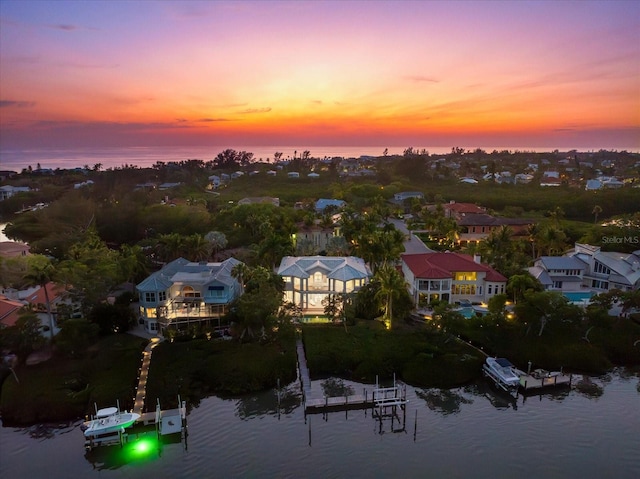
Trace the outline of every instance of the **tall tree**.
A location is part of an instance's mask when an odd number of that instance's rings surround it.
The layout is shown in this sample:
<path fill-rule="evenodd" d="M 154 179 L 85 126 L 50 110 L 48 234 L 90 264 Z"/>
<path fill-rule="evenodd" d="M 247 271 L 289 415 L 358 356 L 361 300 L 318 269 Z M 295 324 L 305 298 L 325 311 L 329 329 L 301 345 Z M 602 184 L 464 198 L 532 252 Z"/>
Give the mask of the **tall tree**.
<path fill-rule="evenodd" d="M 49 324 L 50 339 L 53 339 L 54 333 L 54 323 L 49 294 L 47 286 L 53 279 L 56 272 L 52 263 L 44 257 L 42 261 L 38 263 L 31 264 L 31 270 L 26 274 L 24 279 L 30 284 L 39 286 L 43 289 L 45 297 L 47 313 Z"/>
<path fill-rule="evenodd" d="M 598 205 L 595 205 L 593 208 L 592 213 L 594 216 L 594 223 L 597 223 L 598 217 L 598 215 L 602 212 L 602 208 Z"/>
<path fill-rule="evenodd" d="M 383 317 L 389 329 L 393 328 L 394 315 L 393 308 L 394 300 L 399 298 L 406 287 L 403 278 L 395 268 L 389 265 L 384 265 L 376 271 L 374 279 L 378 287 L 376 298 L 384 312 Z"/>

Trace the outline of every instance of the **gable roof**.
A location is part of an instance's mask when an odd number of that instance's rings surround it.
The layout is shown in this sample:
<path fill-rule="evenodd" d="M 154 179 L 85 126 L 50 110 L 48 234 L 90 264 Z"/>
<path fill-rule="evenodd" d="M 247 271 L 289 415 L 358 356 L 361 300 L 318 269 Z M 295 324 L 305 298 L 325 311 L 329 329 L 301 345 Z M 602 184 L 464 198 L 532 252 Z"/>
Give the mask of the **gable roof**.
<path fill-rule="evenodd" d="M 497 282 L 506 282 L 507 278 L 502 275 L 489 266 L 476 262 L 471 256 L 453 252 L 435 252 L 433 253 L 407 254 L 402 255 L 402 260 L 412 272 L 416 278 L 450 278 L 455 272 L 485 272 L 485 280 Z"/>
<path fill-rule="evenodd" d="M 545 269 L 549 270 L 568 269 L 574 269 L 585 270 L 586 266 L 583 262 L 574 257 L 560 256 L 543 256 L 537 260 L 543 265 Z"/>
<path fill-rule="evenodd" d="M 15 325 L 16 321 L 18 320 L 19 316 L 18 311 L 25 305 L 21 302 L 9 299 L 3 296 L 0 296 L 0 323 L 2 326 L 9 327 Z"/>
<path fill-rule="evenodd" d="M 298 257 L 286 256 L 282 260 L 277 272 L 280 276 L 289 276 L 301 278 L 309 278 L 315 271 L 323 271 L 329 278 L 344 281 L 355 279 L 365 279 L 370 277 L 371 273 L 363 259 L 351 256 L 347 257 L 314 256 L 302 257 Z"/>

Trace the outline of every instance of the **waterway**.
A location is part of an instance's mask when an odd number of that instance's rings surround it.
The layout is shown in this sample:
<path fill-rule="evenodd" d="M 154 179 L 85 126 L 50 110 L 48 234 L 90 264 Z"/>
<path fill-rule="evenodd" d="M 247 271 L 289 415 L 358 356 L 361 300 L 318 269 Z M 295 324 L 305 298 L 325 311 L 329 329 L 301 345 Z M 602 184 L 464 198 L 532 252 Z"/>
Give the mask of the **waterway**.
<path fill-rule="evenodd" d="M 619 370 L 606 376 L 595 378 L 577 378 L 573 388 L 514 400 L 500 393 L 483 381 L 450 390 L 409 388 L 406 412 L 398 411 L 398 418 L 378 421 L 370 411 L 358 410 L 304 416 L 299 384 L 291 384 L 281 392 L 280 403 L 276 390 L 229 400 L 210 396 L 188 412 L 188 441 L 148 447 L 126 445 L 123 449 L 117 446 L 85 452 L 79 423 L 34 426 L 30 428 L 0 428 L 0 477 L 7 478 L 167 477 L 326 478 L 358 477 L 391 478 L 598 478 L 635 479 L 640 476 L 640 374 Z M 359 393 L 363 385 L 345 381 L 344 385 Z"/>

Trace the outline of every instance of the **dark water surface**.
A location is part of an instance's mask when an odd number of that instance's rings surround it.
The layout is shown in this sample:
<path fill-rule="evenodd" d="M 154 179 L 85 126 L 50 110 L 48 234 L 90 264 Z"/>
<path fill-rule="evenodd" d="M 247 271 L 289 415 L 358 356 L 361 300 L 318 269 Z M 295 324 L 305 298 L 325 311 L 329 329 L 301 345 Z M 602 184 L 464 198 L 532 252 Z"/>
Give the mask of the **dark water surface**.
<path fill-rule="evenodd" d="M 408 388 L 408 404 L 404 416 L 401 411 L 396 419 L 379 421 L 368 411 L 354 411 L 304 416 L 298 384 L 291 384 L 283 393 L 279 408 L 276 391 L 234 399 L 206 398 L 188 414 L 188 444 L 177 442 L 136 452 L 129 447 L 108 447 L 85 453 L 79 423 L 22 429 L 0 428 L 0 478 L 175 477 L 321 478 L 366 477 L 404 478 L 639 478 L 640 474 L 640 377 L 622 369 L 604 377 L 579 379 L 573 389 L 512 400 L 482 382 L 451 390 Z M 347 385 L 360 392 L 362 385 L 345 381 Z"/>

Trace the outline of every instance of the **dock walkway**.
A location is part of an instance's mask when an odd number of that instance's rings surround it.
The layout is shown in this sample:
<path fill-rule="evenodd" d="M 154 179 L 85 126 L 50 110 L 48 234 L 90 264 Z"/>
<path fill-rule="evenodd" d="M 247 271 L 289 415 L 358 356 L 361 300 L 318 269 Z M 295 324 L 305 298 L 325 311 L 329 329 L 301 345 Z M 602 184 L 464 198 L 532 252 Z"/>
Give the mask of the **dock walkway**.
<path fill-rule="evenodd" d="M 305 414 L 324 413 L 331 411 L 354 409 L 381 408 L 392 406 L 403 406 L 406 402 L 406 386 L 399 386 L 394 379 L 393 387 L 381 388 L 377 383 L 374 390 L 370 392 L 365 388 L 362 394 L 355 394 L 336 397 L 327 397 L 319 391 L 313 390 L 303 344 L 301 339 L 297 339 L 296 345 L 299 373 L 304 402 Z"/>
<path fill-rule="evenodd" d="M 136 390 L 136 395 L 134 399 L 134 406 L 131 412 L 142 415 L 144 408 L 144 404 L 146 396 L 146 387 L 152 352 L 153 348 L 160 342 L 159 338 L 151 338 L 143 353 L 142 362 L 139 372 L 138 383 Z"/>

